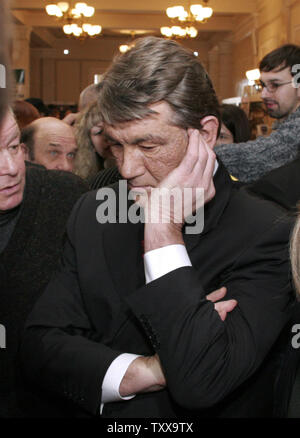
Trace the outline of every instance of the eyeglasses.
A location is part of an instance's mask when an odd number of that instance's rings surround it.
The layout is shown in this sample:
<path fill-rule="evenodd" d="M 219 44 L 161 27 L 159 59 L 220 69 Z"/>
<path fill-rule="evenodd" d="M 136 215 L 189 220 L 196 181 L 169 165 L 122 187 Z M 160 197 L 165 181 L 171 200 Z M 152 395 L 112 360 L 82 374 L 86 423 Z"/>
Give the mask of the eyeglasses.
<path fill-rule="evenodd" d="M 279 87 L 283 86 L 284 85 L 289 84 L 293 82 L 293 80 L 290 81 L 282 83 L 270 82 L 268 85 L 263 82 L 264 81 L 259 81 L 259 82 L 261 89 L 262 89 L 266 88 L 269 93 L 275 93 Z"/>

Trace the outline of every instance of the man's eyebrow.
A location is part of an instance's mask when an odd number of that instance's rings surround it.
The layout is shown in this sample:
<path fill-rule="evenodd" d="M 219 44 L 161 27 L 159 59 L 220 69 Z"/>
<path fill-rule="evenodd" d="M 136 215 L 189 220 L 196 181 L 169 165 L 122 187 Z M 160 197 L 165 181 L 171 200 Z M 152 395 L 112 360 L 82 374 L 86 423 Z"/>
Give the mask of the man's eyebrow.
<path fill-rule="evenodd" d="M 20 142 L 20 135 L 18 130 L 15 130 L 9 137 L 8 135 L 7 144 L 10 145 L 12 145 L 10 144 L 16 142 L 18 145 Z"/>
<path fill-rule="evenodd" d="M 129 143 L 135 145 L 145 142 L 150 141 L 156 144 L 163 144 L 165 143 L 165 139 L 162 137 L 158 135 L 149 134 L 142 137 L 133 138 Z M 110 136 L 109 134 L 105 133 L 104 132 L 105 139 L 111 142 L 119 142 L 118 140 Z"/>
<path fill-rule="evenodd" d="M 51 142 L 50 141 L 49 146 L 57 147 L 61 147 L 61 144 L 59 143 Z"/>
<path fill-rule="evenodd" d="M 118 140 L 116 140 L 116 139 L 112 137 L 104 131 L 104 136 L 107 141 L 114 142 L 118 142 Z"/>
<path fill-rule="evenodd" d="M 278 78 L 273 78 L 269 79 L 265 80 L 267 81 L 263 81 L 261 80 L 262 83 L 268 82 L 269 83 L 273 83 L 282 81 L 282 79 Z"/>
<path fill-rule="evenodd" d="M 149 134 L 142 137 L 137 138 L 133 140 L 132 144 L 138 144 L 143 143 L 148 141 L 152 142 L 156 144 L 163 144 L 165 143 L 165 139 L 158 135 Z"/>

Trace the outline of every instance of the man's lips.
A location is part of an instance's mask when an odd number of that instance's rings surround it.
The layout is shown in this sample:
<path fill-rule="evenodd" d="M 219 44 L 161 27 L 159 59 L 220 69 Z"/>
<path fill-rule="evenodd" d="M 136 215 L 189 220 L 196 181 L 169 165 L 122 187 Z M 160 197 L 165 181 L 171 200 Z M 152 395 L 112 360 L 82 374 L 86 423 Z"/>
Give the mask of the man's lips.
<path fill-rule="evenodd" d="M 147 185 L 141 185 L 133 184 L 128 181 L 128 185 L 130 189 L 135 190 L 141 189 L 142 190 L 148 190 L 154 187 Z"/>
<path fill-rule="evenodd" d="M 273 101 L 264 101 L 264 104 L 268 107 L 273 107 L 278 105 L 277 102 Z"/>
<path fill-rule="evenodd" d="M 14 184 L 7 186 L 6 186 L 0 189 L 0 193 L 9 194 L 11 194 L 18 190 L 20 186 L 20 182 Z"/>

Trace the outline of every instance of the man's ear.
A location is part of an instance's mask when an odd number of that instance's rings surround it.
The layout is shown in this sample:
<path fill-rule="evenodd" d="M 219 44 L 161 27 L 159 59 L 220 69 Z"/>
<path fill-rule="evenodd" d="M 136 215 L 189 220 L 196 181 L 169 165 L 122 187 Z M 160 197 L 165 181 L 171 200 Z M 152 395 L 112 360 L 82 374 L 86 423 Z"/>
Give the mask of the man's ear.
<path fill-rule="evenodd" d="M 212 150 L 215 145 L 218 133 L 219 123 L 218 119 L 214 116 L 207 116 L 200 120 L 200 122 L 202 127 L 200 131 L 206 142 Z"/>

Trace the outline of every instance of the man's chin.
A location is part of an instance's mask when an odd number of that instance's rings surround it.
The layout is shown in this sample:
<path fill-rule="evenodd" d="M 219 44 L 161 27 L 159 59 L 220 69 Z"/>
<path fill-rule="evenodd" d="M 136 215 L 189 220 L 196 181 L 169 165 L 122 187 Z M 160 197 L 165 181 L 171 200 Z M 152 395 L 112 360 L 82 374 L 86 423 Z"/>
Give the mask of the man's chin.
<path fill-rule="evenodd" d="M 0 211 L 3 212 L 7 212 L 17 207 L 22 203 L 23 197 L 23 191 L 21 192 L 16 193 L 13 195 L 8 197 L 2 196 L 0 196 Z"/>
<path fill-rule="evenodd" d="M 279 119 L 283 117 L 280 111 L 278 111 L 278 108 L 274 108 L 266 107 L 267 114 L 271 117 L 277 119 Z"/>

